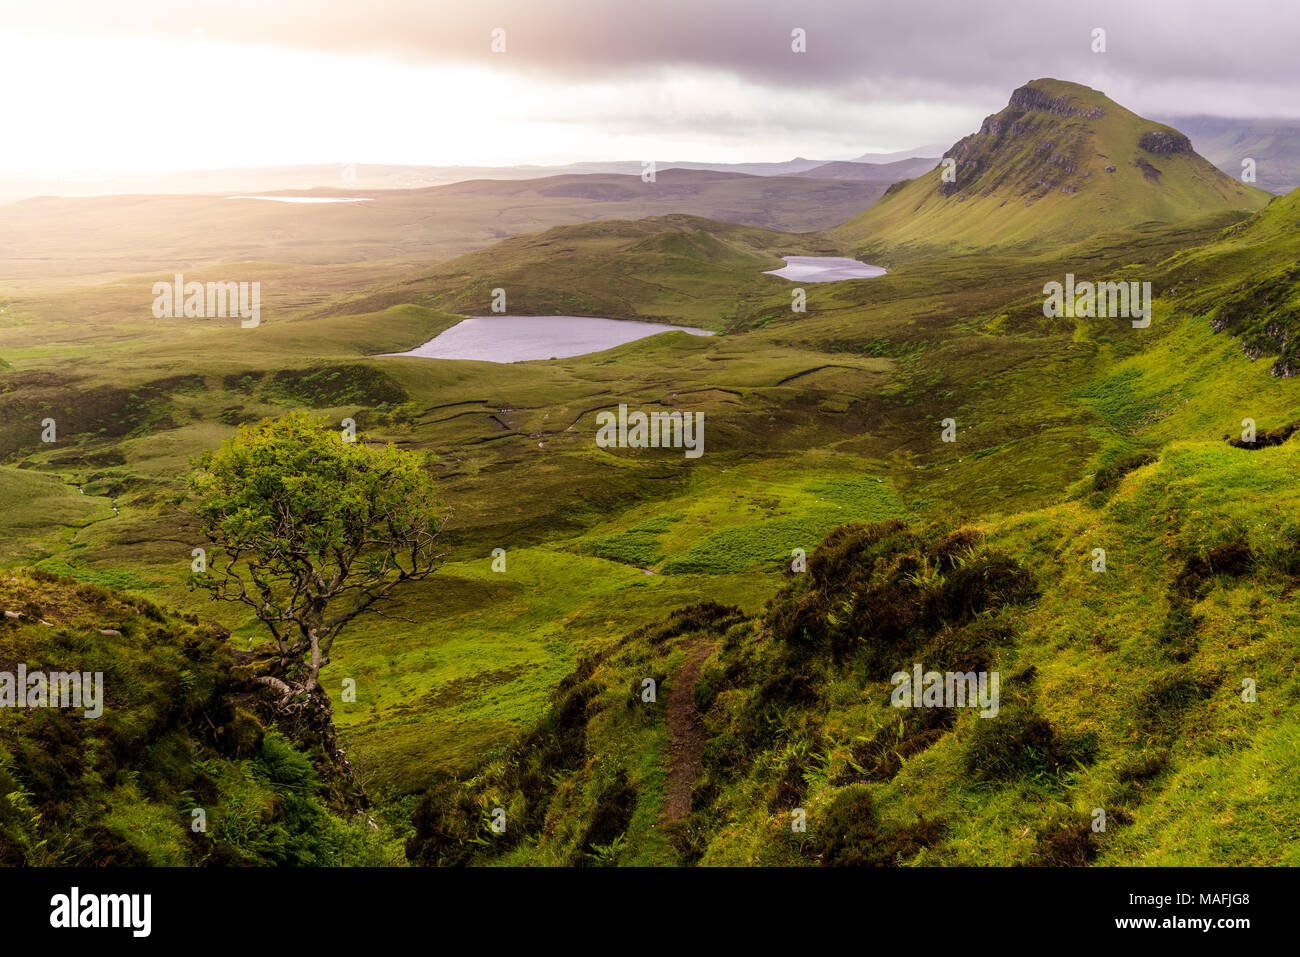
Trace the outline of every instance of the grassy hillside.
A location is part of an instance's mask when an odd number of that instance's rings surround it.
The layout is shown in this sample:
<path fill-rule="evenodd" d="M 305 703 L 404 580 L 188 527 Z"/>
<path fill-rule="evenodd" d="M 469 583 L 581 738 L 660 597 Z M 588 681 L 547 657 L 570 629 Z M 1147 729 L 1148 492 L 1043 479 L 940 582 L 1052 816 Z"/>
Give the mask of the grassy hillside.
<path fill-rule="evenodd" d="M 1148 222 L 1176 222 L 1223 210 L 1254 210 L 1269 200 L 1266 193 L 1227 176 L 1194 152 L 1183 134 L 1130 112 L 1089 87 L 1043 78 L 1014 91 L 1006 109 L 986 119 L 980 130 L 956 143 L 944 156 L 953 161 L 953 182 L 942 180 L 943 160 L 933 172 L 891 188 L 874 206 L 830 233 L 868 256 L 887 249 L 895 256 L 917 256 L 922 251 L 957 251 L 1001 246 L 1029 250 L 1046 242 L 1074 243 L 1100 233 Z"/>
<path fill-rule="evenodd" d="M 773 297 L 788 286 L 783 280 L 762 273 L 782 266 L 782 254 L 828 254 L 836 249 L 818 234 L 783 233 L 709 220 L 698 216 L 673 215 L 630 221 L 616 220 L 557 228 L 504 241 L 486 250 L 460 257 L 435 269 L 426 277 L 394 291 L 403 298 L 421 296 L 420 301 L 440 311 L 469 314 L 488 313 L 494 287 L 507 291 L 507 311 L 513 314 L 571 314 L 672 321 L 719 330 L 738 317 L 754 299 Z"/>
<path fill-rule="evenodd" d="M 31 672 L 102 672 L 102 715 L 87 717 L 83 710 L 0 708 L 0 865 L 332 865 L 383 864 L 394 860 L 382 837 L 359 819 L 350 820 L 336 810 L 309 757 L 258 718 L 258 696 L 218 630 L 111 589 L 40 572 L 0 574 L 0 672 L 15 674 L 20 663 Z"/>
<path fill-rule="evenodd" d="M 834 531 L 761 614 L 730 605 L 721 593 L 589 652 L 562 683 L 538 723 L 461 779 L 438 783 L 417 808 L 409 856 L 418 863 L 704 864 L 1296 864 L 1300 837 L 1294 781 L 1299 754 L 1294 667 L 1300 633 L 1290 597 L 1300 579 L 1300 530 L 1286 520 L 1299 446 L 1285 440 L 1300 417 L 1300 392 L 1219 320 L 1232 290 L 1264 310 L 1288 306 L 1294 285 L 1268 300 L 1247 295 L 1272 270 L 1290 268 L 1300 247 L 1298 192 L 1233 226 L 1203 229 L 1200 242 L 1143 266 L 1163 292 L 1151 327 L 1138 340 L 1126 324 L 1078 321 L 1070 338 L 1092 358 L 1070 361 L 1074 382 L 1037 381 L 1008 397 L 1006 376 L 985 380 L 966 400 L 1014 429 L 1011 412 L 1028 395 L 1086 426 L 1072 439 L 1088 448 L 1067 488 L 1031 509 L 1023 492 L 967 506 L 986 517 L 960 529 L 948 522 L 860 525 Z M 1022 471 L 1047 429 L 993 445 L 979 413 L 954 453 L 900 483 L 910 508 L 925 512 L 924 498 L 949 508 L 996 479 L 998 458 Z M 890 706 L 890 674 L 919 662 L 932 670 L 997 670 L 1005 684 L 997 719 L 945 708 L 901 711 Z M 1042 336 L 1041 299 L 1026 293 L 988 321 L 963 323 L 966 356 L 992 327 Z M 598 544 L 644 561 L 660 556 L 664 536 L 652 519 Z M 1063 256 L 1123 262 L 1131 250 L 1102 237 Z M 1247 415 L 1258 421 L 1261 442 L 1242 448 L 1238 424 Z M 515 825 L 499 836 L 485 826 L 498 806 Z M 789 828 L 796 808 L 806 815 L 806 832 Z M 1096 548 L 1106 549 L 1106 571 L 1093 571 Z M 655 702 L 642 698 L 646 678 L 657 683 Z M 1052 268 L 1047 256 L 1014 268 Z M 1097 808 L 1106 814 L 1106 831 L 1093 830 Z M 701 728 L 695 754 L 684 730 Z M 1257 700 L 1242 699 L 1249 678 Z"/>
<path fill-rule="evenodd" d="M 1192 305 L 1210 315 L 1213 331 L 1229 333 L 1240 341 L 1242 350 L 1251 361 L 1277 356 L 1270 369 L 1273 375 L 1289 377 L 1300 371 L 1300 336 L 1300 272 L 1295 255 L 1300 226 L 1300 189 L 1274 200 L 1254 218 L 1229 229 L 1216 241 L 1188 251 L 1173 261 L 1169 277 Z"/>
<path fill-rule="evenodd" d="M 1220 443 L 1177 443 L 1153 462 L 1055 507 L 976 527 L 916 531 L 900 523 L 845 526 L 829 536 L 760 617 L 708 603 L 683 610 L 580 662 L 536 728 L 464 784 L 445 783 L 418 806 L 410 856 L 423 863 L 663 864 L 1300 864 L 1300 709 L 1294 662 L 1300 649 L 1300 620 L 1289 597 L 1300 582 L 1300 526 L 1272 521 L 1290 502 L 1298 452 L 1294 443 L 1253 453 Z M 1001 674 L 1000 710 L 994 718 L 961 708 L 900 709 L 890 706 L 891 674 L 916 664 L 938 671 L 994 670 Z M 675 818 L 668 805 L 678 754 L 670 748 L 679 681 L 702 723 L 701 776 L 685 816 Z M 514 827 L 498 837 L 487 830 L 485 809 L 504 807 Z M 1106 571 L 1091 570 L 1092 548 L 1107 548 Z M 658 681 L 657 701 L 643 700 L 644 679 Z M 798 808 L 806 814 L 806 832 L 790 828 Z M 1253 680 L 1258 699 L 1242 700 L 1245 680 Z M 1093 829 L 1097 808 L 1105 811 L 1105 831 Z M 693 656 L 704 658 L 702 673 L 687 668 Z"/>

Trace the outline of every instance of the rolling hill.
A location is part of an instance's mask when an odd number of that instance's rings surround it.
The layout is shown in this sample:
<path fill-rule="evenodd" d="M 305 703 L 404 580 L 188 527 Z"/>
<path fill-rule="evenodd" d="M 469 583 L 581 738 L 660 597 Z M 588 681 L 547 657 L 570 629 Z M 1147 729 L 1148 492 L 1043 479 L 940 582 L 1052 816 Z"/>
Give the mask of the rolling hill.
<path fill-rule="evenodd" d="M 523 180 L 474 180 L 420 190 L 343 189 L 277 192 L 257 199 L 210 196 L 149 195 L 84 198 L 35 198 L 0 206 L 0 274 L 13 281 L 160 270 L 169 273 L 210 263 L 252 261 L 320 265 L 391 261 L 415 266 L 477 250 L 512 235 L 602 219 L 632 219 L 678 213 L 786 231 L 815 231 L 839 223 L 870 206 L 902 172 L 888 167 L 873 178 L 826 179 L 821 177 L 761 176 L 735 172 L 661 169 L 650 184 L 637 175 L 573 174 Z M 364 202 L 306 204 L 268 200 L 361 198 Z"/>
<path fill-rule="evenodd" d="M 781 255 L 831 253 L 835 249 L 816 233 L 797 234 L 734 224 L 681 214 L 635 220 L 610 220 L 553 229 L 516 237 L 440 265 L 424 276 L 382 293 L 374 304 L 386 306 L 399 301 L 416 302 L 445 312 L 475 314 L 488 308 L 493 287 L 508 289 L 508 311 L 515 314 L 600 315 L 698 324 L 717 330 L 738 314 L 745 300 L 784 291 L 785 282 L 763 274 L 782 265 Z M 599 271 L 590 269 L 593 261 L 601 264 Z"/>

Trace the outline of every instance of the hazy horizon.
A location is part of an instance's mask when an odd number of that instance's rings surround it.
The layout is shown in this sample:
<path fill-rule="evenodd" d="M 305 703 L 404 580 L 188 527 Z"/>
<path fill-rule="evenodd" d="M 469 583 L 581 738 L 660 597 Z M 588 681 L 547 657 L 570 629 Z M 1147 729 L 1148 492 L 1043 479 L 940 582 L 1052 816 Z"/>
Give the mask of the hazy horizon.
<path fill-rule="evenodd" d="M 1213 2 L 1091 5 L 1010 3 L 982 11 L 942 0 L 896 7 L 832 0 L 783 11 L 749 9 L 739 2 L 606 9 L 590 0 L 562 0 L 539 10 L 514 0 L 461 9 L 456 4 L 377 0 L 360 20 L 342 10 L 291 0 L 267 11 L 254 4 L 128 0 L 104 10 L 90 0 L 55 0 L 5 14 L 11 49 L 0 63 L 0 82 L 24 95 L 13 99 L 1 173 L 55 177 L 101 173 L 159 173 L 343 163 L 434 166 L 549 166 L 609 161 L 781 162 L 798 156 L 833 161 L 957 140 L 1004 106 L 1011 89 L 1046 75 L 1091 86 L 1143 115 L 1196 115 L 1296 119 L 1300 69 L 1281 24 L 1298 16 L 1286 3 L 1260 0 L 1227 8 Z M 1098 28 L 1105 30 L 1105 52 L 1094 51 Z M 1222 53 L 1249 48 L 1250 58 Z"/>

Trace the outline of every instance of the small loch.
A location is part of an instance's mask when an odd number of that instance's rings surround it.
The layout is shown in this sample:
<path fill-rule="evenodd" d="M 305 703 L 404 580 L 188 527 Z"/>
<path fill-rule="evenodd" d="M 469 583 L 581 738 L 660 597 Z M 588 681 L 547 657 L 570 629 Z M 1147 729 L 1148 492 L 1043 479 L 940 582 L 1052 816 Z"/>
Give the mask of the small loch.
<path fill-rule="evenodd" d="M 774 275 L 790 280 L 802 282 L 825 282 L 849 279 L 866 278 L 874 278 L 885 275 L 887 270 L 881 267 L 842 257 L 826 257 L 786 256 L 782 257 L 787 264 L 780 269 L 767 271 L 764 273 Z"/>
<path fill-rule="evenodd" d="M 298 204 L 324 204 L 347 203 L 360 203 L 373 201 L 373 197 L 316 197 L 282 196 L 246 195 L 225 197 L 230 200 L 252 200 Z"/>

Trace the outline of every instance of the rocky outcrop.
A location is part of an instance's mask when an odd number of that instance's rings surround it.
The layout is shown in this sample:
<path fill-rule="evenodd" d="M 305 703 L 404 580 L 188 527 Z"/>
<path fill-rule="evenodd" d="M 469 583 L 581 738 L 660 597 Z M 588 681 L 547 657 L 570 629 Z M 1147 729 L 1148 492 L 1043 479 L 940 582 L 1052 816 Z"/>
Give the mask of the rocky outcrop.
<path fill-rule="evenodd" d="M 1104 115 L 1104 110 L 1099 107 L 1084 109 L 1072 106 L 1070 96 L 1052 97 L 1042 90 L 1032 86 L 1023 86 L 1013 92 L 1009 102 L 1010 108 L 1025 111 L 1034 110 L 1067 117 L 1078 116 L 1089 118 L 1098 118 Z"/>
<path fill-rule="evenodd" d="M 1067 194 L 1077 192 L 1079 185 L 1076 181 L 1081 165 L 1079 143 L 1051 138 L 1035 138 L 1039 131 L 1050 128 L 1044 121 L 1009 106 L 1000 113 L 986 118 L 979 132 L 963 138 L 947 151 L 944 158 L 954 160 L 956 181 L 940 183 L 940 195 L 992 195 L 997 188 L 1010 186 L 1034 200 L 1057 188 Z M 1029 143 L 1029 155 L 1025 157 L 1021 143 Z M 1019 157 L 1012 162 L 1002 161 L 1002 155 Z"/>
<path fill-rule="evenodd" d="M 1162 172 L 1161 170 L 1151 164 L 1141 157 L 1136 157 L 1134 165 L 1140 169 L 1147 180 L 1158 182 Z"/>
<path fill-rule="evenodd" d="M 1174 130 L 1154 130 L 1141 135 L 1138 142 L 1140 148 L 1154 154 L 1163 155 L 1186 153 L 1192 153 L 1193 149 L 1189 139 L 1184 135 Z"/>

